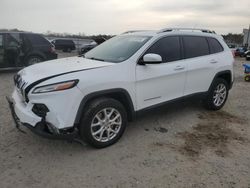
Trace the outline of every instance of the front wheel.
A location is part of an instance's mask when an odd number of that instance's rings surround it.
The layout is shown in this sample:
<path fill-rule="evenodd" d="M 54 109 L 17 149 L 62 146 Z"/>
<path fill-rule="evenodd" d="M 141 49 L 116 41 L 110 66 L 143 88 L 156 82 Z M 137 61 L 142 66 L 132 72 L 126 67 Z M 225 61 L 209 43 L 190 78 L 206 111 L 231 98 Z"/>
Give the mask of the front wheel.
<path fill-rule="evenodd" d="M 88 105 L 86 110 L 84 114 L 79 128 L 80 132 L 80 136 L 88 143 L 92 146 L 98 148 L 103 148 L 111 145 L 117 142 L 124 132 L 127 124 L 127 115 L 125 109 L 122 104 L 118 101 L 110 98 L 101 98 L 93 101 Z"/>
<path fill-rule="evenodd" d="M 228 96 L 229 86 L 227 82 L 223 79 L 219 78 L 217 78 L 213 83 L 211 87 L 208 92 L 208 94 L 205 100 L 203 101 L 206 108 L 210 110 L 220 110 L 224 105 L 226 101 Z"/>

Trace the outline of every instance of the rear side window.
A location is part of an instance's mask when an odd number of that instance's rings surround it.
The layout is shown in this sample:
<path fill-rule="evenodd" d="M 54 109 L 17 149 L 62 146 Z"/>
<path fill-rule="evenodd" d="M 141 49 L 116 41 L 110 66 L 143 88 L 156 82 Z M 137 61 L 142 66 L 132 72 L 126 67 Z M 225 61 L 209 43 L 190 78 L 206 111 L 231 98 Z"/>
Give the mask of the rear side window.
<path fill-rule="evenodd" d="M 223 47 L 221 45 L 216 39 L 212 38 L 207 38 L 209 45 L 210 49 L 210 53 L 212 54 L 222 52 L 223 51 Z"/>
<path fill-rule="evenodd" d="M 183 39 L 185 55 L 186 58 L 190 58 L 202 56 L 210 54 L 209 53 L 209 48 L 208 43 L 205 37 L 189 36 L 184 36 Z"/>
<path fill-rule="evenodd" d="M 155 43 L 147 50 L 146 54 L 151 53 L 159 54 L 162 58 L 163 62 L 169 62 L 179 60 L 181 59 L 181 55 L 180 40 L 178 36 L 169 36 L 171 37 L 166 37 L 162 39 L 161 39 Z"/>
<path fill-rule="evenodd" d="M 35 45 L 49 45 L 49 42 L 43 37 L 37 34 L 29 34 L 25 35 L 30 42 Z"/>
<path fill-rule="evenodd" d="M 18 47 L 19 45 L 18 41 L 12 36 L 12 35 L 8 34 L 6 36 L 6 46 L 9 47 Z"/>

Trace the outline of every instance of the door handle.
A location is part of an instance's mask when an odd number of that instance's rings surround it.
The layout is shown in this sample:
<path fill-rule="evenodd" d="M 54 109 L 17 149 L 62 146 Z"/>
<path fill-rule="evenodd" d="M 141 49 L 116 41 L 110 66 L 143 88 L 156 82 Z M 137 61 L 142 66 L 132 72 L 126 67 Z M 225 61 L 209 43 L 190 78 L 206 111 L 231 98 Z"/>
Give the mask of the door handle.
<path fill-rule="evenodd" d="M 176 71 L 183 70 L 185 68 L 182 66 L 177 66 L 173 69 Z"/>
<path fill-rule="evenodd" d="M 217 63 L 219 62 L 215 60 L 211 60 L 210 63 L 213 64 Z"/>

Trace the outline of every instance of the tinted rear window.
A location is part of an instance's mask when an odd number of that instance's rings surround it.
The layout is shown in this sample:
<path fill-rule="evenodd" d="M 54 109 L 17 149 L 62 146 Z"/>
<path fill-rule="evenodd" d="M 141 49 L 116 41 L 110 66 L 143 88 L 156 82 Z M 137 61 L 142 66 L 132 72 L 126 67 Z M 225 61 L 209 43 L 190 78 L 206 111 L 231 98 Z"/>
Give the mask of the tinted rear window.
<path fill-rule="evenodd" d="M 210 53 L 213 54 L 214 53 L 218 53 L 223 51 L 223 47 L 221 45 L 216 39 L 212 38 L 207 38 L 209 45 L 210 49 Z"/>
<path fill-rule="evenodd" d="M 71 40 L 62 40 L 58 39 L 60 40 L 55 40 L 56 44 L 65 44 L 74 45 L 74 42 Z"/>
<path fill-rule="evenodd" d="M 48 41 L 43 37 L 37 34 L 27 34 L 25 35 L 28 40 L 34 45 L 48 45 L 50 44 L 49 41 Z"/>
<path fill-rule="evenodd" d="M 209 53 L 209 48 L 208 43 L 205 37 L 189 36 L 184 36 L 183 38 L 184 46 L 185 56 L 186 58 L 190 58 L 202 56 L 210 54 Z"/>
<path fill-rule="evenodd" d="M 159 54 L 162 58 L 163 62 L 169 62 L 179 60 L 181 59 L 181 51 L 179 37 L 175 36 L 171 37 L 168 37 L 161 39 L 155 43 L 147 50 L 146 54 L 148 53 L 152 53 Z"/>

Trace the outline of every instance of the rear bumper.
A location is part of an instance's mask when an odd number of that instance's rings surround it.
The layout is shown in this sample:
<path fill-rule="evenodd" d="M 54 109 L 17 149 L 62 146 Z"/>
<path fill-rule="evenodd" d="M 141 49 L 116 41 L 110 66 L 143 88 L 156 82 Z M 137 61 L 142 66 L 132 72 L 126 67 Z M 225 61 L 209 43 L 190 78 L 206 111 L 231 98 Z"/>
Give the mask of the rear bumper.
<path fill-rule="evenodd" d="M 29 123 L 27 123 L 21 122 L 18 116 L 16 108 L 17 109 L 18 109 L 11 98 L 7 97 L 6 96 L 7 101 L 8 101 L 11 114 L 15 123 L 16 128 L 22 132 L 26 132 L 22 130 L 22 127 L 26 127 L 32 131 L 34 133 L 42 137 L 52 139 L 60 139 L 73 140 L 78 137 L 78 131 L 75 129 L 71 130 L 70 132 L 66 130 L 60 130 L 55 127 L 41 118 L 34 126 Z"/>

